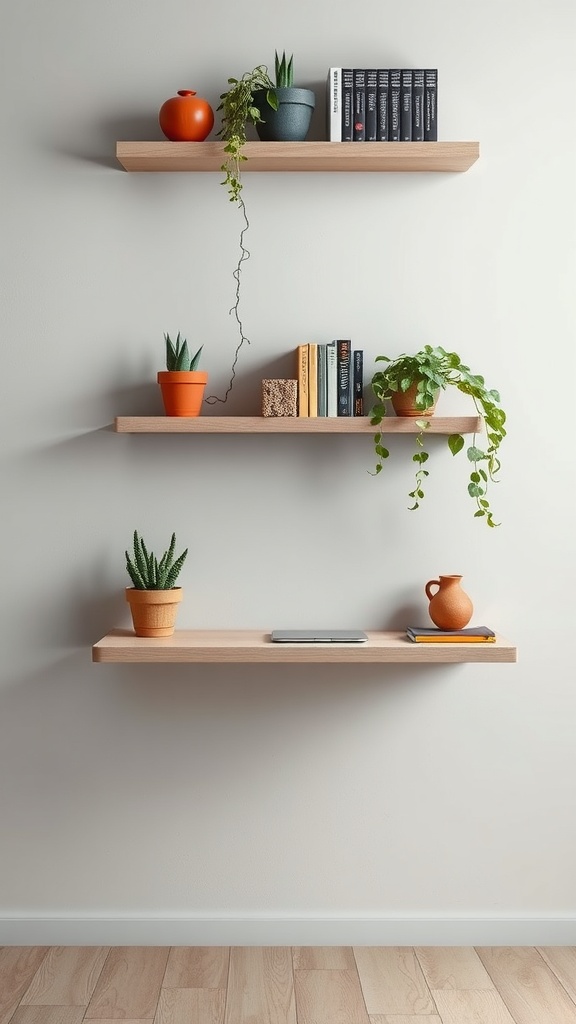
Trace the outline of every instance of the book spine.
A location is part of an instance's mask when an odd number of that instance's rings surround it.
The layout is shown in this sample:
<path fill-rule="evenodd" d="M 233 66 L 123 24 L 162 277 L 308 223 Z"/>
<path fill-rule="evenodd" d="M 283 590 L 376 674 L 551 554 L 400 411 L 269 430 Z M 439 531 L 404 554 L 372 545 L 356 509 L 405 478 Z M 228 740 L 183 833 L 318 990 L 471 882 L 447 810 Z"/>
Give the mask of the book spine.
<path fill-rule="evenodd" d="M 363 69 L 354 69 L 353 108 L 353 141 L 365 141 L 366 135 L 365 127 L 366 107 L 366 71 Z"/>
<path fill-rule="evenodd" d="M 390 102 L 389 125 L 389 141 L 400 141 L 400 103 L 401 73 L 401 69 L 390 69 Z"/>
<path fill-rule="evenodd" d="M 365 113 L 365 141 L 377 141 L 377 79 L 378 73 L 376 69 L 371 69 L 366 71 L 366 90 Z"/>
<path fill-rule="evenodd" d="M 412 141 L 412 84 L 413 78 L 411 69 L 402 69 L 401 76 L 400 109 L 400 141 Z"/>
<path fill-rule="evenodd" d="M 327 81 L 327 138 L 331 141 L 341 141 L 342 137 L 342 112 L 341 103 L 342 81 L 342 68 L 330 68 Z"/>
<path fill-rule="evenodd" d="M 412 95 L 412 141 L 424 141 L 424 70 L 416 68 L 413 72 Z"/>
<path fill-rule="evenodd" d="M 377 141 L 388 141 L 389 135 L 389 99 L 390 73 L 389 69 L 378 69 L 377 74 Z"/>
<path fill-rule="evenodd" d="M 337 384 L 338 377 L 337 370 L 337 359 L 336 342 L 332 341 L 326 345 L 326 375 L 327 407 L 327 416 L 334 417 L 338 415 Z"/>
<path fill-rule="evenodd" d="M 353 69 L 342 69 L 341 88 L 342 121 L 341 132 L 341 141 L 353 141 Z"/>
<path fill-rule="evenodd" d="M 438 137 L 437 110 L 438 76 L 438 69 L 426 69 L 424 73 L 424 141 L 437 141 Z"/>
<path fill-rule="evenodd" d="M 351 416 L 351 340 L 338 340 L 336 344 L 337 346 L 337 368 L 338 372 L 337 381 L 337 395 L 338 399 L 337 416 Z"/>
<path fill-rule="evenodd" d="M 318 416 L 327 417 L 327 382 L 326 377 L 327 361 L 326 344 L 317 344 L 317 370 L 318 392 Z"/>
<path fill-rule="evenodd" d="M 309 388 L 309 417 L 318 417 L 318 386 L 317 363 L 317 343 L 310 343 L 308 347 L 308 366 Z"/>
<path fill-rule="evenodd" d="M 353 416 L 364 416 L 364 391 L 363 368 L 363 350 L 354 350 L 353 355 Z"/>
<path fill-rule="evenodd" d="M 298 417 L 308 417 L 309 413 L 309 390 L 308 369 L 308 344 L 300 344 L 297 349 L 297 369 L 298 391 Z"/>

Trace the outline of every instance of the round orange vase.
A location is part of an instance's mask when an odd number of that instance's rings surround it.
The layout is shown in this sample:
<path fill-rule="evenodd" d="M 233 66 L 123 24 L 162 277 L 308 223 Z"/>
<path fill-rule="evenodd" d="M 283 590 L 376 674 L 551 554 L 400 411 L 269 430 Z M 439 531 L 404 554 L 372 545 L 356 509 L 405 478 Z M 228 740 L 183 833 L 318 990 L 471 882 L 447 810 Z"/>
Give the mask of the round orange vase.
<path fill-rule="evenodd" d="M 208 376 L 207 372 L 199 371 L 159 371 L 157 377 L 161 392 L 166 416 L 195 417 L 200 415 L 203 398 Z"/>
<path fill-rule="evenodd" d="M 174 631 L 178 606 L 182 599 L 183 592 L 181 587 L 164 590 L 142 590 L 134 588 L 125 588 L 125 595 L 130 607 L 135 635 L 139 637 L 163 637 L 173 635 Z"/>
<path fill-rule="evenodd" d="M 420 409 L 416 407 L 415 403 L 417 391 L 417 382 L 410 386 L 406 392 L 398 391 L 393 393 L 390 398 L 394 411 L 397 416 L 408 417 L 420 417 L 433 415 L 436 406 L 436 402 L 431 406 L 425 409 Z"/>
<path fill-rule="evenodd" d="M 425 586 L 425 593 L 429 600 L 429 611 L 430 617 L 436 626 L 442 630 L 463 629 L 470 622 L 473 612 L 473 604 L 469 597 L 462 589 L 460 583 L 463 576 L 457 575 L 446 575 L 430 581 Z M 431 591 L 433 587 L 438 588 L 435 592 Z"/>
<path fill-rule="evenodd" d="M 166 101 L 159 110 L 159 122 L 163 133 L 171 141 L 204 141 L 214 126 L 214 113 L 212 108 L 206 100 L 197 96 L 194 90 L 179 90 L 178 95 Z"/>

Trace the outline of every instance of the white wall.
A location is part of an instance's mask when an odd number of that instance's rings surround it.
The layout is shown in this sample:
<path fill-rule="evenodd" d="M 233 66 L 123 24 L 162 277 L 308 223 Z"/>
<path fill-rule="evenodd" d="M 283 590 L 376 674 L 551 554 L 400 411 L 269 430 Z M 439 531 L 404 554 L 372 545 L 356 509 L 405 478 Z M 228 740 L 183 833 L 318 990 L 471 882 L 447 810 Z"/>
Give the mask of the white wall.
<path fill-rule="evenodd" d="M 575 256 L 573 59 L 576 11 L 562 0 L 413 3 L 366 0 L 359 19 L 339 0 L 239 7 L 230 0 L 200 7 L 179 0 L 21 1 L 5 9 L 0 37 L 2 210 L 2 641 L 0 711 L 0 941 L 434 941 L 492 942 L 515 941 L 565 941 L 576 911 L 574 790 L 576 693 L 570 643 L 574 562 L 571 379 L 574 369 L 573 289 Z M 231 308 L 241 219 L 215 174 L 126 175 L 114 159 L 116 139 L 161 139 L 156 111 L 178 88 L 194 88 L 215 105 L 228 77 L 273 59 L 275 47 L 294 52 L 297 81 L 318 91 L 313 137 L 322 137 L 325 72 L 331 64 L 439 67 L 440 138 L 481 140 L 481 159 L 468 173 L 449 175 L 245 175 L 250 222 L 242 311 L 251 345 L 241 353 L 238 385 L 221 414 L 258 411 L 260 378 L 288 368 L 297 343 L 349 335 L 371 361 L 431 342 L 456 349 L 500 392 L 510 420 L 500 484 L 493 492 L 497 531 L 474 519 L 465 458 L 452 459 L 441 438 L 433 444 L 427 498 L 418 513 L 406 511 L 412 440 L 397 439 L 384 475 L 374 480 L 369 438 L 120 436 L 110 430 L 114 415 L 161 411 L 155 376 L 163 364 L 163 331 L 179 331 L 204 348 L 211 390 L 223 393 L 237 339 Z M 478 622 L 489 624 L 519 644 L 519 665 L 429 667 L 99 666 L 90 662 L 90 646 L 113 625 L 128 625 L 123 554 L 136 526 L 155 548 L 164 546 L 173 530 L 192 551 L 183 570 L 180 627 L 360 626 L 384 629 L 427 618 L 423 584 L 440 573 L 462 573 Z M 546 408 L 549 387 L 558 381 L 568 391 Z"/>

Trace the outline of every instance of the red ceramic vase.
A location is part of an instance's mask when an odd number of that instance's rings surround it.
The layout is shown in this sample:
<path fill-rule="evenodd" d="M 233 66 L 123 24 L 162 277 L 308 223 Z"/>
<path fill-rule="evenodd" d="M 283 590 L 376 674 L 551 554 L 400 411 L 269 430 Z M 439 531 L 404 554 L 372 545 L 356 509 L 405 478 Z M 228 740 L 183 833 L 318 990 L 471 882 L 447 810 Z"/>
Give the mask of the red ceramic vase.
<path fill-rule="evenodd" d="M 198 97 L 194 90 L 179 90 L 178 95 L 166 101 L 159 110 L 159 122 L 163 133 L 171 141 L 204 141 L 214 126 L 214 113 L 211 106 L 205 99 Z"/>

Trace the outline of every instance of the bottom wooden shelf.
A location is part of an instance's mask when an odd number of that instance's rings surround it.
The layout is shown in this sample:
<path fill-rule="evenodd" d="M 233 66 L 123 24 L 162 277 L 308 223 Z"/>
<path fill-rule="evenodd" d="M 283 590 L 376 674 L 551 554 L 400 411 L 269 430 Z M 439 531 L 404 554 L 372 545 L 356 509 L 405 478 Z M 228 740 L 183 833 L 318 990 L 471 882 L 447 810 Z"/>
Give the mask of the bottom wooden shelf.
<path fill-rule="evenodd" d="M 182 630 L 167 638 L 153 639 L 135 637 L 131 630 L 114 629 L 92 647 L 92 661 L 99 663 L 285 663 L 293 664 L 314 663 L 348 663 L 365 664 L 404 663 L 408 664 L 439 663 L 517 662 L 517 648 L 498 635 L 495 643 L 477 644 L 418 644 L 408 641 L 403 631 L 367 631 L 368 642 L 348 644 L 298 643 L 293 644 L 273 643 L 270 639 L 270 632 L 251 630 Z"/>

